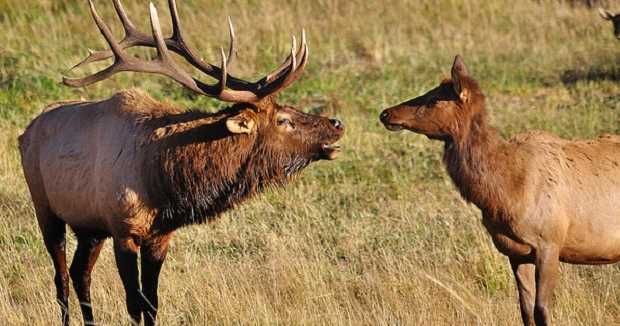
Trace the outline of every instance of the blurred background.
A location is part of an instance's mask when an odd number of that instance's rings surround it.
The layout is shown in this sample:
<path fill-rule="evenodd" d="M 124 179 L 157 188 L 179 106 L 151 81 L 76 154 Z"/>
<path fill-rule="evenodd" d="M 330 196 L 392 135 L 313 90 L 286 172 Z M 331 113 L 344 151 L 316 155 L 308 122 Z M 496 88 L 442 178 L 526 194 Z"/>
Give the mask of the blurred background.
<path fill-rule="evenodd" d="M 304 111 L 339 116 L 348 128 L 342 143 L 345 152 L 335 161 L 313 164 L 288 188 L 273 190 L 222 216 L 217 223 L 178 230 L 160 280 L 161 325 L 219 324 L 454 325 L 500 325 L 521 324 L 513 277 L 507 259 L 496 251 L 480 221 L 479 209 L 462 201 L 441 164 L 442 144 L 411 133 L 390 133 L 379 124 L 378 115 L 382 109 L 419 95 L 447 78 L 454 56 L 460 53 L 485 92 L 492 122 L 505 138 L 530 129 L 546 130 L 567 138 L 588 138 L 603 133 L 620 133 L 620 40 L 614 38 L 612 24 L 599 16 L 598 7 L 620 12 L 620 0 L 594 1 L 411 0 L 407 1 L 265 0 L 229 1 L 177 0 L 184 31 L 190 43 L 206 60 L 217 64 L 219 47 L 228 45 L 226 17 L 230 15 L 236 27 L 239 50 L 232 73 L 251 80 L 262 76 L 285 58 L 291 34 L 308 33 L 311 59 L 301 80 L 280 95 L 280 102 L 294 105 Z M 103 62 L 72 73 L 67 70 L 86 56 L 88 48 L 103 49 L 106 45 L 91 18 L 86 1 L 24 0 L 0 0 L 0 251 L 0 321 L 5 325 L 48 325 L 60 316 L 54 299 L 53 266 L 42 242 L 22 172 L 16 139 L 32 118 L 51 102 L 73 99 L 104 99 L 124 88 L 138 87 L 160 100 L 209 111 L 221 109 L 226 104 L 192 94 L 169 79 L 129 72 L 81 90 L 61 86 L 61 75 L 82 76 L 107 66 Z M 590 267 L 564 265 L 552 312 L 556 325 L 617 325 L 620 314 L 620 264 Z M 96 320 L 110 326 L 128 318 L 109 240 L 93 273 L 92 294 Z M 148 1 L 125 1 L 124 5 L 134 24 L 148 31 Z M 96 6 L 119 40 L 123 34 L 110 1 L 98 0 Z M 156 0 L 165 34 L 171 32 L 166 1 Z M 79 305 L 71 292 L 72 319 L 79 322 Z M 152 56 L 154 52 L 138 51 L 135 55 Z M 72 253 L 76 242 L 70 238 L 68 249 Z"/>

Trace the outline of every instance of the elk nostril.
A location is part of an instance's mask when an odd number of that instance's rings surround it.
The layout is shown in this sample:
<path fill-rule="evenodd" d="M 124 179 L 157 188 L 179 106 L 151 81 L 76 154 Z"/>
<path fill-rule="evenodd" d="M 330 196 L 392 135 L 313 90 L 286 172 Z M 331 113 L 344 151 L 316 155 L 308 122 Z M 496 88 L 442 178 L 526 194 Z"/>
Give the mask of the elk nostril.
<path fill-rule="evenodd" d="M 384 122 L 385 122 L 389 115 L 390 114 L 386 111 L 383 111 L 380 115 L 380 120 Z"/>
<path fill-rule="evenodd" d="M 333 119 L 329 119 L 329 120 L 335 128 L 340 129 L 342 129 L 344 127 L 342 122 L 340 120 L 331 118 Z"/>

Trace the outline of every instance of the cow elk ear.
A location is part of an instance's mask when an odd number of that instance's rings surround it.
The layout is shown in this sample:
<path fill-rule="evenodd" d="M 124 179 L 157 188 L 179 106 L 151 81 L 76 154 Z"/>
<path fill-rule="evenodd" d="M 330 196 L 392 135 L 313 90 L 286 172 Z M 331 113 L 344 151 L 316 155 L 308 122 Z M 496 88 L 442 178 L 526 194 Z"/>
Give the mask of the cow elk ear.
<path fill-rule="evenodd" d="M 256 128 L 256 118 L 254 114 L 248 110 L 247 110 L 226 119 L 226 126 L 229 131 L 234 134 L 250 134 L 254 132 Z"/>
<path fill-rule="evenodd" d="M 469 90 L 465 86 L 463 81 L 464 77 L 469 77 L 469 74 L 462 58 L 460 55 L 456 55 L 451 72 L 454 90 L 459 96 L 462 102 L 468 102 L 469 98 Z"/>
<path fill-rule="evenodd" d="M 614 16 L 612 12 L 609 11 L 602 8 L 599 8 L 599 13 L 602 18 L 606 20 L 611 20 L 613 17 Z"/>

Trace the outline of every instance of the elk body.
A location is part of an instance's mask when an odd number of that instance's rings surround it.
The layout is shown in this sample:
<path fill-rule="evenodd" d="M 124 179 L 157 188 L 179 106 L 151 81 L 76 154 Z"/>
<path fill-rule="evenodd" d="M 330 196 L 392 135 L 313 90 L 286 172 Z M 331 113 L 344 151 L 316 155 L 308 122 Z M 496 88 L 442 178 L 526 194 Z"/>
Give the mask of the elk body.
<path fill-rule="evenodd" d="M 613 24 L 614 34 L 615 37 L 619 40 L 620 40 L 620 12 L 619 14 L 615 14 L 611 11 L 600 8 L 599 7 L 599 12 L 602 18 L 609 21 Z"/>
<path fill-rule="evenodd" d="M 507 141 L 488 125 L 484 96 L 476 81 L 470 77 L 461 58 L 457 55 L 452 70 L 452 79 L 443 81 L 439 86 L 423 95 L 383 111 L 380 118 L 388 130 L 406 129 L 444 142 L 443 161 L 451 178 L 463 197 L 480 208 L 484 225 L 498 250 L 509 258 L 517 283 L 522 318 L 525 325 L 548 325 L 550 320 L 549 305 L 558 275 L 559 261 L 576 264 L 600 264 L 613 263 L 620 260 L 620 136 L 610 135 L 593 140 L 565 140 L 544 132 L 532 132 L 518 135 Z"/>
<path fill-rule="evenodd" d="M 335 158 L 339 148 L 333 144 L 343 135 L 344 129 L 340 121 L 302 113 L 291 107 L 278 105 L 273 96 L 299 77 L 308 59 L 308 51 L 304 34 L 300 47 L 293 44 L 288 60 L 266 77 L 253 84 L 227 74 L 227 58 L 222 50 L 222 67 L 213 66 L 197 58 L 183 40 L 174 0 L 168 0 L 174 24 L 172 37 L 163 40 L 156 10 L 151 3 L 152 36 L 138 31 L 127 17 L 119 1 L 113 2 L 127 34 L 124 40 L 117 43 L 90 1 L 91 14 L 112 50 L 92 53 L 82 64 L 114 57 L 114 65 L 84 79 L 64 79 L 65 85 L 84 86 L 106 78 L 120 71 L 131 71 L 164 74 L 195 92 L 236 104 L 215 114 L 184 110 L 156 101 L 136 90 L 123 91 L 107 100 L 96 102 L 69 102 L 52 105 L 33 120 L 19 140 L 23 167 L 45 243 L 54 263 L 57 298 L 62 310 L 62 323 L 68 325 L 69 275 L 77 293 L 85 324 L 94 323 L 90 297 L 90 275 L 105 239 L 112 236 L 117 267 L 126 292 L 127 308 L 133 321 L 139 323 L 143 315 L 146 324 L 154 324 L 158 308 L 157 287 L 159 273 L 173 232 L 181 226 L 209 221 L 267 187 L 284 185 L 286 181 L 313 161 Z M 191 77 L 173 62 L 168 49 L 182 56 L 195 67 L 218 80 L 217 85 L 209 85 Z M 156 47 L 159 56 L 153 61 L 145 61 L 126 54 L 124 49 L 133 46 Z M 65 248 L 65 230 L 67 225 L 75 232 L 78 244 L 71 266 L 67 271 Z M 234 33 L 230 24 L 231 39 L 230 55 L 234 54 Z M 141 273 L 136 262 L 140 253 Z"/>

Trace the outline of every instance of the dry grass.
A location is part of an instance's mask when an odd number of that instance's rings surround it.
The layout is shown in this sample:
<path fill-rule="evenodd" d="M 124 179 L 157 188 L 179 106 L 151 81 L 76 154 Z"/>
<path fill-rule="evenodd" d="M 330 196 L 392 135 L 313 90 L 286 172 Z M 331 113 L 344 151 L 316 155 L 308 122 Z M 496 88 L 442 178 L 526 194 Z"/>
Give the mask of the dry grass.
<path fill-rule="evenodd" d="M 515 287 L 506 258 L 497 253 L 481 224 L 478 210 L 462 202 L 440 165 L 441 145 L 416 135 L 387 133 L 376 120 L 380 109 L 421 93 L 447 75 L 452 57 L 460 52 L 488 95 L 493 122 L 507 135 L 530 129 L 545 129 L 569 138 L 590 137 L 605 132 L 620 133 L 620 43 L 613 39 L 610 27 L 587 8 L 568 6 L 556 1 L 488 1 L 484 0 L 368 1 L 195 1 L 178 1 L 190 40 L 206 57 L 215 59 L 216 48 L 226 41 L 225 17 L 231 14 L 237 27 L 241 49 L 235 72 L 254 78 L 283 59 L 289 33 L 303 26 L 310 32 L 311 60 L 304 78 L 281 97 L 308 111 L 322 111 L 342 117 L 348 128 L 343 144 L 346 150 L 338 161 L 312 165 L 294 184 L 282 190 L 272 191 L 227 214 L 213 225 L 189 227 L 178 232 L 163 271 L 160 285 L 161 325 L 216 324 L 327 324 L 346 325 L 427 324 L 444 325 L 467 324 L 500 325 L 519 324 Z M 0 4 L 0 205 L 0 320 L 5 325 L 48 325 L 59 318 L 52 281 L 52 264 L 42 244 L 20 166 L 15 137 L 46 103 L 69 98 L 102 98 L 130 85 L 142 88 L 159 98 L 212 110 L 222 104 L 190 95 L 172 82 L 159 78 L 126 74 L 84 90 L 67 89 L 57 84 L 61 74 L 86 53 L 86 48 L 103 46 L 82 1 L 4 0 Z M 620 270 L 617 266 L 591 267 L 565 265 L 552 312 L 556 325 L 617 325 L 620 312 Z M 93 274 L 93 300 L 98 322 L 112 326 L 126 319 L 123 292 L 108 242 Z M 146 1 L 124 1 L 136 24 L 146 28 Z M 96 1 L 108 22 L 115 19 L 107 1 Z M 79 320 L 78 305 L 72 292 L 72 319 Z M 161 16 L 166 13 L 164 1 L 157 1 Z"/>

